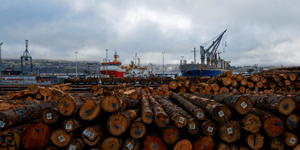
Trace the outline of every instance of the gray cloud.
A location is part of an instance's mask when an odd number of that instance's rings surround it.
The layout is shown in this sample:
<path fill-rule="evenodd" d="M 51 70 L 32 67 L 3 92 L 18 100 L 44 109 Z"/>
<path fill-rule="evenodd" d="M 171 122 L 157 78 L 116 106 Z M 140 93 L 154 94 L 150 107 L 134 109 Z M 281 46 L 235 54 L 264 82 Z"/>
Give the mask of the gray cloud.
<path fill-rule="evenodd" d="M 296 7 L 300 5 L 299 1 L 259 0 L 247 1 L 232 0 L 222 1 L 213 0 L 209 1 L 183 1 L 179 0 L 169 1 L 144 1 L 130 0 L 125 2 L 104 0 L 100 1 L 67 0 L 63 1 L 52 1 L 43 3 L 27 2 L 32 8 L 28 10 L 20 10 L 16 13 L 15 5 L 0 6 L 6 9 L 1 12 L 16 17 L 8 18 L 0 22 L 0 40 L 4 41 L 2 48 L 2 56 L 20 57 L 25 48 L 25 39 L 29 39 L 29 51 L 34 58 L 58 59 L 74 60 L 75 56 L 74 52 L 78 51 L 78 60 L 102 61 L 105 56 L 105 49 L 109 49 L 109 58 L 112 59 L 114 49 L 117 50 L 123 63 L 128 64 L 137 52 L 142 64 L 155 63 L 161 63 L 162 59 L 161 51 L 165 51 L 165 63 L 177 64 L 183 55 L 185 59 L 193 60 L 192 51 L 195 45 L 198 51 L 199 46 L 219 34 L 224 30 L 228 29 L 226 37 L 227 45 L 222 57 L 231 61 L 233 65 L 250 65 L 254 64 L 265 65 L 300 65 L 298 58 L 300 42 L 298 26 L 300 22 L 299 16 L 300 10 Z M 23 13 L 36 14 L 20 20 Z M 223 46 L 218 49 L 223 52 Z M 199 61 L 199 52 L 196 60 Z"/>

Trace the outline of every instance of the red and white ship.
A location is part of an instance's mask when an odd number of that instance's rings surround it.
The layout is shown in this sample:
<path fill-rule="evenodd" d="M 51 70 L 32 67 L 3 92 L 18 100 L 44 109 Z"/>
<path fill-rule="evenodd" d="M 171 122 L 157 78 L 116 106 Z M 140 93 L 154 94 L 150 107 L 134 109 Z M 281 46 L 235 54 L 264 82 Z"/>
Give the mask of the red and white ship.
<path fill-rule="evenodd" d="M 114 61 L 112 62 L 107 62 L 107 61 L 102 63 L 102 67 L 100 67 L 100 73 L 104 75 L 109 75 L 109 77 L 124 77 L 124 75 L 126 72 L 126 70 L 124 66 L 121 65 L 123 64 L 116 59 L 120 56 L 118 56 L 116 51 L 115 50 Z"/>
<path fill-rule="evenodd" d="M 101 67 L 100 68 L 100 73 L 103 75 L 109 75 L 109 77 L 139 77 L 148 78 L 149 76 L 154 74 L 153 69 L 154 68 L 141 67 L 139 64 L 141 63 L 138 63 L 138 67 L 137 65 L 136 67 L 132 60 L 130 65 L 125 67 L 122 63 L 118 61 L 119 54 L 118 56 L 116 51 L 115 50 L 114 61 L 112 62 L 106 62 L 108 61 L 103 62 Z M 151 66 L 153 66 L 152 64 Z"/>

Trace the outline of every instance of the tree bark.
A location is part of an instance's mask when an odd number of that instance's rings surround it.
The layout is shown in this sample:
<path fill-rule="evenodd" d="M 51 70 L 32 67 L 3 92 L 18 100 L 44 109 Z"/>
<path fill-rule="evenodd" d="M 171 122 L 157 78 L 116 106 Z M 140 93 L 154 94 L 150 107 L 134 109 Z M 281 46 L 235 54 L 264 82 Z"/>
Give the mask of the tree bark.
<path fill-rule="evenodd" d="M 153 110 L 154 116 L 155 117 L 154 121 L 156 125 L 162 128 L 166 127 L 170 122 L 170 118 L 169 117 L 165 111 L 162 107 L 153 97 L 149 97 L 149 101 Z"/>

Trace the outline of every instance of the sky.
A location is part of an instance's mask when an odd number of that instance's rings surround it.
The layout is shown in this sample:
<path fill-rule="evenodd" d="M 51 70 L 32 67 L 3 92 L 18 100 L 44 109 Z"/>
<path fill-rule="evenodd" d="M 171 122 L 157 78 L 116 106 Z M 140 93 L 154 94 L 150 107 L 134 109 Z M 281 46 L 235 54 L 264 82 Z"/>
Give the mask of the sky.
<path fill-rule="evenodd" d="M 200 46 L 218 35 L 227 29 L 218 50 L 224 59 L 230 61 L 233 66 L 253 65 L 258 63 L 258 66 L 300 65 L 300 9 L 300 1 L 294 0 L 283 1 L 279 0 L 253 0 L 249 1 L 239 0 L 163 0 L 128 0 L 124 1 L 114 0 L 53 0 L 49 1 L 25 0 L 0 0 L 0 43 L 2 40 L 2 58 L 20 58 L 25 49 L 25 40 L 29 40 L 29 52 L 34 59 L 75 60 L 77 51 L 77 59 L 81 61 L 102 61 L 106 56 L 106 49 L 108 49 L 108 58 L 112 61 L 115 49 L 124 65 L 129 64 L 133 59 L 136 53 L 141 60 L 141 64 L 162 64 L 162 51 L 164 51 L 164 64 L 179 64 L 182 57 L 189 62 L 193 61 L 193 49 L 199 50 Z M 197 51 L 197 62 L 200 62 L 200 53 Z"/>

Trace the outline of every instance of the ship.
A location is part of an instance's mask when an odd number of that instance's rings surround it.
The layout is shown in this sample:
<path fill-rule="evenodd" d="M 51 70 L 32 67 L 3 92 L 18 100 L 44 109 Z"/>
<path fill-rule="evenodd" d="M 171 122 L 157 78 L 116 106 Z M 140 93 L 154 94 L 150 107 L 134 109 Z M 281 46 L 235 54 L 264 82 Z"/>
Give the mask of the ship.
<path fill-rule="evenodd" d="M 148 67 L 142 66 L 140 64 L 140 59 L 138 58 L 133 58 L 136 60 L 138 59 L 138 65 L 133 61 L 127 66 L 122 65 L 122 62 L 118 61 L 119 56 L 117 53 L 115 50 L 114 59 L 111 63 L 110 60 L 107 63 L 107 59 L 103 59 L 103 63 L 101 63 L 100 72 L 102 75 L 106 75 L 110 77 L 127 77 L 144 78 L 148 78 L 155 75 L 155 72 L 154 72 L 152 67 Z M 151 63 L 150 66 L 153 66 Z M 137 53 L 136 56 L 137 57 Z"/>
<path fill-rule="evenodd" d="M 197 63 L 196 60 L 196 53 L 197 51 L 195 47 L 194 50 L 194 61 L 192 61 L 189 65 L 186 60 L 180 60 L 180 69 L 182 76 L 208 76 L 213 77 L 218 75 L 229 70 L 230 70 L 230 61 L 224 61 L 226 60 L 220 58 L 220 52 L 217 53 L 218 48 L 221 42 L 223 37 L 227 30 L 227 29 L 215 38 L 211 40 L 200 46 L 201 63 Z M 209 43 L 212 41 L 212 43 L 206 48 L 203 46 Z M 225 47 L 227 46 L 225 40 Z M 205 61 L 205 57 L 206 59 L 206 64 Z"/>

